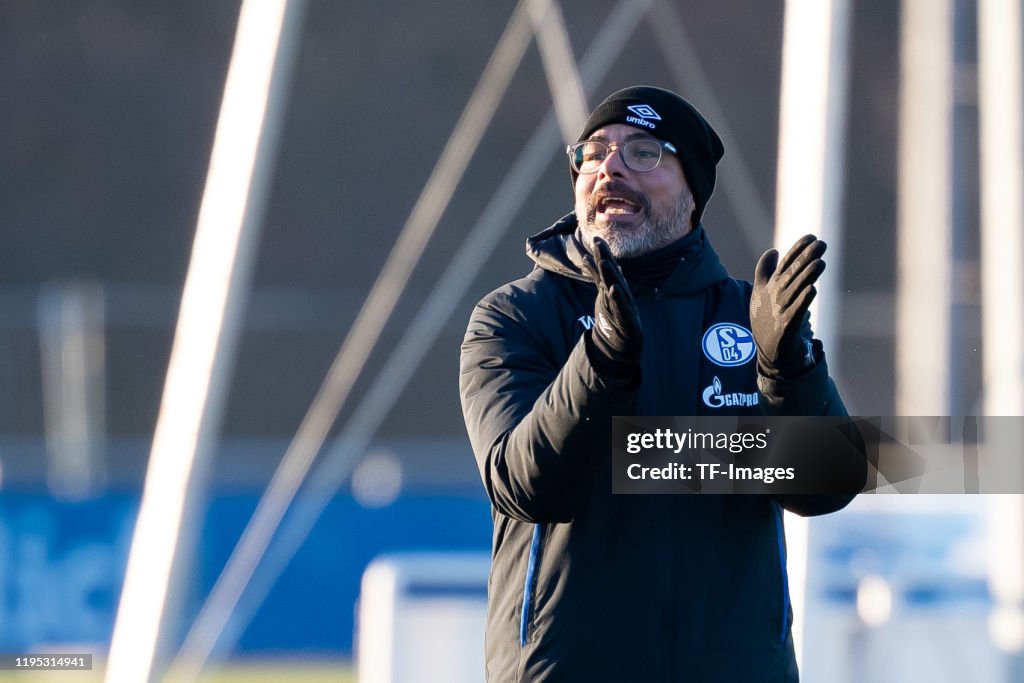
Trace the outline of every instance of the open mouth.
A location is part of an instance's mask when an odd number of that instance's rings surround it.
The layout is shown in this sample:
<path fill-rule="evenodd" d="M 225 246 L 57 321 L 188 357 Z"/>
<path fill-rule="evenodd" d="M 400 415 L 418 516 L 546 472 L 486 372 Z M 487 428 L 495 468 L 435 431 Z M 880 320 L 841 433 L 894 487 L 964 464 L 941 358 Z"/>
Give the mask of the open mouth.
<path fill-rule="evenodd" d="M 638 202 L 623 196 L 610 195 L 600 197 L 595 205 L 598 212 L 607 215 L 634 215 L 641 212 L 642 207 Z"/>

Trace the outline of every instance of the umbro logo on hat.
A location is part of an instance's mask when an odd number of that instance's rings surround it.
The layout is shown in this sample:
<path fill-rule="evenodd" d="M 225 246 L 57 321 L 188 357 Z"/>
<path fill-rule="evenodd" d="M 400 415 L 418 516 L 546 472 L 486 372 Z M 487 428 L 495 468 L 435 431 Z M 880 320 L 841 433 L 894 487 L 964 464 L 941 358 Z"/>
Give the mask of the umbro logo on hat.
<path fill-rule="evenodd" d="M 652 129 L 656 127 L 652 121 L 660 121 L 661 117 L 657 114 L 653 108 L 645 104 L 638 104 L 625 107 L 628 111 L 635 115 L 627 115 L 625 119 L 627 123 L 646 127 Z"/>
<path fill-rule="evenodd" d="M 627 109 L 643 119 L 661 120 L 661 118 L 653 108 L 645 104 L 628 106 Z"/>

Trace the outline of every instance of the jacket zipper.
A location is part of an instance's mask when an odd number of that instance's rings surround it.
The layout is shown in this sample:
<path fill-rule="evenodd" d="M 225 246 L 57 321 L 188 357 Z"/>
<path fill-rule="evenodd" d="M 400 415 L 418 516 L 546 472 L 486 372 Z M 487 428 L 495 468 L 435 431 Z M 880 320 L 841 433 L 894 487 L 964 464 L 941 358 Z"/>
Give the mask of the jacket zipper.
<path fill-rule="evenodd" d="M 529 633 L 529 624 L 533 607 L 533 598 L 536 581 L 537 566 L 542 534 L 542 525 L 535 523 L 525 579 L 520 626 L 520 644 L 522 648 L 526 645 Z"/>

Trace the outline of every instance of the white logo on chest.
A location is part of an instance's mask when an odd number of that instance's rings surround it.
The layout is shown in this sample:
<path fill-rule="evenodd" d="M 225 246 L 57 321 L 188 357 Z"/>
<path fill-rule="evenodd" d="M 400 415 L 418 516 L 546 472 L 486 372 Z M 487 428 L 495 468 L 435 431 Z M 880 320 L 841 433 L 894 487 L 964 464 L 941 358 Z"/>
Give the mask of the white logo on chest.
<path fill-rule="evenodd" d="M 723 393 L 722 388 L 722 383 L 716 375 L 713 379 L 712 384 L 705 388 L 702 394 L 702 399 L 706 406 L 713 408 L 732 407 L 747 407 L 759 404 L 759 396 L 758 392 L 744 393 L 735 392 L 729 393 Z"/>

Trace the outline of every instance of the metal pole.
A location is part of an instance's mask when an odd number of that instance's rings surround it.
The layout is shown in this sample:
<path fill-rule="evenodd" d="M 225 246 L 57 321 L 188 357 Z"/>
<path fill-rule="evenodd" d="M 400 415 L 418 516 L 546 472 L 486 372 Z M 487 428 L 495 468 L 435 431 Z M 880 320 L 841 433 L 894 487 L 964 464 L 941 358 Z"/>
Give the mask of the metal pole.
<path fill-rule="evenodd" d="M 1018 416 L 1024 416 L 1024 226 L 1024 123 L 1024 98 L 1022 94 L 1022 20 L 1020 0 L 978 0 L 979 87 L 981 186 L 980 194 L 981 218 L 983 369 L 984 414 L 1017 416 L 1008 429 L 988 430 L 999 435 L 1001 443 L 985 442 L 986 451 L 997 463 L 998 471 L 1016 483 L 1014 491 L 1024 486 L 1024 470 L 1020 461 L 1020 444 L 1024 438 Z M 990 496 L 989 557 L 989 581 L 996 604 L 990 619 L 990 635 L 998 647 L 1007 654 L 1005 681 L 1024 680 L 1024 495 L 1011 494 Z"/>
<path fill-rule="evenodd" d="M 983 317 L 985 413 L 989 415 L 1024 415 L 1024 326 L 1021 315 L 1024 310 L 1024 206 L 1021 201 L 1024 184 L 1024 161 L 1022 157 L 1022 62 L 1020 0 L 979 0 L 979 93 L 981 182 L 980 186 Z"/>
<path fill-rule="evenodd" d="M 585 95 L 579 72 L 573 55 L 564 19 L 557 0 L 528 0 L 527 5 L 552 98 L 563 140 L 567 143 L 574 142 L 586 121 L 588 114 Z"/>
<path fill-rule="evenodd" d="M 246 0 L 242 5 L 191 256 L 145 484 L 115 626 L 106 676 L 107 683 L 138 683 L 155 679 L 167 647 L 185 572 L 195 520 L 191 519 L 196 498 L 200 495 L 222 415 L 265 201 L 270 179 L 293 53 L 300 26 L 301 0 Z"/>
<path fill-rule="evenodd" d="M 829 244 L 829 270 L 817 286 L 819 292 L 812 315 L 816 336 L 824 341 L 827 349 L 837 338 L 835 320 L 840 290 L 841 237 L 839 219 L 843 173 L 843 150 L 847 81 L 847 50 L 850 9 L 848 0 L 787 0 L 784 25 L 775 235 L 775 245 L 783 254 L 802 234 L 815 233 Z M 804 610 L 808 547 L 808 520 L 786 513 L 786 533 L 794 625 L 793 633 L 798 662 L 802 662 Z M 833 369 L 839 366 L 837 355 L 832 355 L 829 362 Z"/>
<path fill-rule="evenodd" d="M 62 500 L 79 500 L 99 495 L 106 483 L 106 463 L 104 459 L 105 425 L 104 391 L 105 379 L 104 295 L 101 287 L 94 283 L 71 283 L 45 288 L 40 299 L 40 336 L 42 357 L 45 430 L 47 449 L 47 482 L 51 494 Z"/>
<path fill-rule="evenodd" d="M 828 348 L 835 339 L 842 249 L 839 213 L 842 198 L 847 78 L 847 51 L 850 9 L 848 0 L 787 0 L 785 14 L 780 115 L 778 173 L 775 224 L 775 245 L 784 253 L 801 235 L 815 233 L 829 244 L 828 273 L 817 285 L 819 294 L 814 303 L 812 318 L 816 334 Z M 833 355 L 829 363 L 833 372 L 839 367 L 839 358 Z"/>
<path fill-rule="evenodd" d="M 904 0 L 902 8 L 898 178 L 898 256 L 896 304 L 896 388 L 895 409 L 896 415 L 946 415 L 952 409 L 949 366 L 951 329 L 952 212 L 953 20 L 952 0 Z"/>

